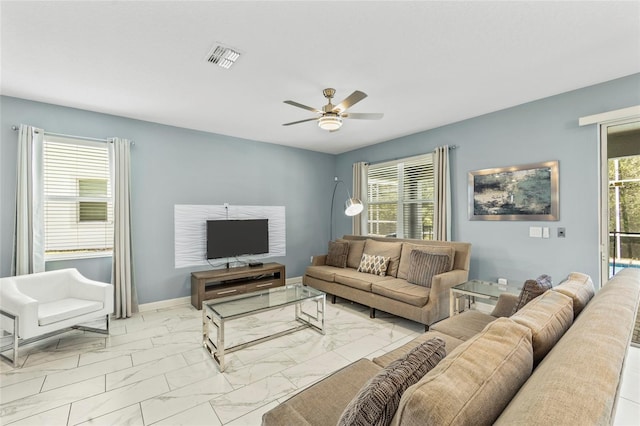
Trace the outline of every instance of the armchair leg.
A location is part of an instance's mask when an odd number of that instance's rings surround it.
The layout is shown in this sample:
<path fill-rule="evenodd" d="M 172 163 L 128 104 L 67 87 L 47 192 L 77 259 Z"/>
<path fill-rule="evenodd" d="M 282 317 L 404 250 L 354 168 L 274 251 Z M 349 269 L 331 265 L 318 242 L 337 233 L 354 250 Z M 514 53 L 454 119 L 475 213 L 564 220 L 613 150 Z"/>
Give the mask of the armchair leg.
<path fill-rule="evenodd" d="M 19 324 L 19 316 L 0 310 L 0 314 L 8 318 L 13 321 L 13 343 L 2 347 L 0 347 L 0 357 L 11 363 L 14 367 L 18 367 L 18 353 L 20 340 L 18 336 Z M 70 329 L 77 329 L 85 331 L 89 331 L 108 335 L 110 331 L 110 316 L 108 313 L 105 317 L 105 329 L 83 326 L 75 326 L 68 328 L 59 330 L 22 340 L 22 344 L 24 345 L 65 332 Z M 1 353 L 8 350 L 12 348 L 13 355 L 13 359 Z"/>
<path fill-rule="evenodd" d="M 98 328 L 79 325 L 71 327 L 75 329 L 103 334 L 105 334 L 109 335 L 110 333 L 110 316 L 108 313 L 105 317 L 105 329 Z"/>
<path fill-rule="evenodd" d="M 374 319 L 375 317 L 375 308 L 371 307 L 370 308 L 370 318 Z"/>
<path fill-rule="evenodd" d="M 0 352 L 0 357 L 8 361 L 12 364 L 14 368 L 18 367 L 18 347 L 19 349 L 18 341 L 19 317 L 8 312 L 0 310 L 0 314 L 5 316 L 13 321 L 13 336 L 12 334 L 13 341 L 12 345 L 13 359 L 10 358 L 1 353 Z M 7 348 L 3 346 L 0 350 L 4 350 Z M 9 345 L 6 346 L 9 347 Z"/>

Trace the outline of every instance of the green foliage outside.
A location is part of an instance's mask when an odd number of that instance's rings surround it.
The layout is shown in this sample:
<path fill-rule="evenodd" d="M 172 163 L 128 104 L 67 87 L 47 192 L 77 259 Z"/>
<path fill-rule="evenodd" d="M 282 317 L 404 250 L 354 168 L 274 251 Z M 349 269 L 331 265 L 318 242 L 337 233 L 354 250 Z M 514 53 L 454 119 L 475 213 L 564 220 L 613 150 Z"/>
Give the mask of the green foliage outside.
<path fill-rule="evenodd" d="M 610 257 L 614 257 L 614 249 L 616 249 L 615 257 L 625 259 L 640 260 L 640 155 L 615 159 L 609 159 L 609 233 L 616 231 L 621 232 L 620 243 L 620 252 L 617 252 L 617 242 L 615 236 L 610 236 Z M 638 235 L 623 235 L 637 233 Z"/>

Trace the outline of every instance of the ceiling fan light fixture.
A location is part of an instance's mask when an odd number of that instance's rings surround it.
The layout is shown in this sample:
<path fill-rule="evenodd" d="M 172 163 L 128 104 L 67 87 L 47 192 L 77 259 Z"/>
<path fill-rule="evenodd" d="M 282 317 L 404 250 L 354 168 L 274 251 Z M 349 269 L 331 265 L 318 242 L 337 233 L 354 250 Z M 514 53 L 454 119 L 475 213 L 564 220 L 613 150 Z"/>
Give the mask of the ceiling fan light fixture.
<path fill-rule="evenodd" d="M 342 118 L 336 114 L 326 114 L 318 119 L 318 125 L 321 129 L 329 131 L 334 131 L 339 129 L 342 125 Z"/>

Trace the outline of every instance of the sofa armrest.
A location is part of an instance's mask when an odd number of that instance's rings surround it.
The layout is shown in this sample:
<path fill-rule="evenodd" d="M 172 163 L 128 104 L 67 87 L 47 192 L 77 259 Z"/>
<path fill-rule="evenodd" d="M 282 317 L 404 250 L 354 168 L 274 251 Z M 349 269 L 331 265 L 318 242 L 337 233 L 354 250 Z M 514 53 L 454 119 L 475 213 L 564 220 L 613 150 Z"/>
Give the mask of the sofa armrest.
<path fill-rule="evenodd" d="M 468 280 L 468 270 L 453 270 L 444 273 L 433 276 L 431 286 L 431 294 L 435 294 L 446 293 L 448 297 L 450 288 L 454 286 L 462 283 Z"/>
<path fill-rule="evenodd" d="M 499 297 L 497 302 L 491 314 L 492 316 L 497 317 L 510 317 L 513 311 L 513 309 L 518 302 L 519 296 L 509 293 L 502 293 Z"/>
<path fill-rule="evenodd" d="M 322 255 L 317 255 L 312 257 L 312 266 L 321 266 L 326 264 L 326 260 L 327 256 L 326 254 Z"/>
<path fill-rule="evenodd" d="M 10 278 L 6 278 L 0 281 L 0 308 L 8 313 L 19 317 L 19 328 L 18 333 L 20 338 L 28 338 L 33 336 L 38 326 L 38 301 L 19 291 L 14 282 Z M 2 315 L 2 328 L 8 330 L 12 329 L 13 325 L 9 323 L 10 320 Z"/>
<path fill-rule="evenodd" d="M 451 271 L 433 276 L 429 298 L 427 305 L 431 307 L 423 315 L 423 323 L 429 325 L 449 316 L 450 306 L 450 289 L 454 286 L 462 283 L 468 281 L 468 271 L 457 269 Z"/>

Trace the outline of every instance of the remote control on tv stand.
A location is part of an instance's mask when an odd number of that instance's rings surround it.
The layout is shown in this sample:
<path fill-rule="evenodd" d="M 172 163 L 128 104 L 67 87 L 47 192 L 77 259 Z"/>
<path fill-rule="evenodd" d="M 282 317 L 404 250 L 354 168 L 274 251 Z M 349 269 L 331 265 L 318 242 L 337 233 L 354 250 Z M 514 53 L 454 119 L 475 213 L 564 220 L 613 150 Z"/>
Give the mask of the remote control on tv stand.
<path fill-rule="evenodd" d="M 251 262 L 247 265 L 250 267 L 258 267 L 263 266 L 263 263 L 261 262 Z"/>

